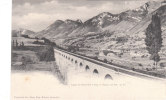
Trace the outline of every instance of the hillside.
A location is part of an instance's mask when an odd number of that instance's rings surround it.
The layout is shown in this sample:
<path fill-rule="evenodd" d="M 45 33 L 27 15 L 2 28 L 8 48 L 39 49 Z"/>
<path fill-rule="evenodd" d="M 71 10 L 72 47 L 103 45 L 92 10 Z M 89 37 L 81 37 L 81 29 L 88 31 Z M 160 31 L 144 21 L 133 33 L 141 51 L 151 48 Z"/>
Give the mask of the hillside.
<path fill-rule="evenodd" d="M 30 30 L 19 28 L 21 29 L 16 30 L 12 30 L 12 36 L 15 37 L 20 37 L 22 35 L 34 36 L 35 34 L 36 33 Z"/>
<path fill-rule="evenodd" d="M 114 52 L 120 53 L 123 52 L 128 52 L 121 57 L 126 57 L 127 59 L 131 59 L 136 56 L 144 56 L 148 57 L 149 55 L 145 49 L 145 45 L 144 41 L 145 37 L 145 31 L 151 21 L 151 18 L 153 14 L 158 13 L 161 19 L 162 33 L 163 42 L 163 46 L 161 51 L 161 55 L 165 53 L 166 49 L 166 6 L 163 2 L 150 1 L 139 7 L 135 9 L 122 12 L 118 14 L 113 14 L 108 12 L 104 12 L 97 15 L 91 18 L 84 22 L 80 20 L 73 21 L 73 20 L 68 19 L 64 21 L 60 20 L 56 21 L 45 29 L 41 31 L 34 35 L 34 36 L 42 38 L 43 37 L 47 38 L 55 42 L 59 45 L 66 47 L 66 46 L 77 45 L 82 49 L 85 54 L 89 53 L 87 52 L 93 53 L 97 52 L 99 53 L 103 50 L 110 50 Z"/>
<path fill-rule="evenodd" d="M 78 37 L 83 37 L 88 34 L 94 34 L 103 33 L 106 31 L 113 33 L 115 32 L 116 34 L 118 33 L 125 34 L 130 30 L 132 29 L 132 31 L 129 31 L 133 33 L 133 30 L 135 33 L 135 30 L 139 31 L 143 31 L 139 26 L 140 24 L 138 23 L 142 22 L 142 24 L 148 24 L 147 21 L 143 22 L 144 19 L 150 20 L 150 17 L 153 12 L 158 8 L 161 6 L 161 2 L 151 1 L 146 3 L 140 7 L 135 9 L 126 11 L 119 14 L 113 14 L 108 12 L 104 12 L 97 15 L 91 18 L 84 22 L 83 22 L 80 20 L 73 21 L 73 20 L 68 19 L 64 21 L 60 20 L 58 20 L 56 21 L 45 29 L 41 31 L 34 35 L 34 36 L 39 37 L 45 37 L 50 39 L 58 43 L 58 44 L 62 44 L 65 40 L 66 42 L 66 38 L 71 40 L 71 38 Z M 148 16 L 149 18 L 147 18 Z"/>

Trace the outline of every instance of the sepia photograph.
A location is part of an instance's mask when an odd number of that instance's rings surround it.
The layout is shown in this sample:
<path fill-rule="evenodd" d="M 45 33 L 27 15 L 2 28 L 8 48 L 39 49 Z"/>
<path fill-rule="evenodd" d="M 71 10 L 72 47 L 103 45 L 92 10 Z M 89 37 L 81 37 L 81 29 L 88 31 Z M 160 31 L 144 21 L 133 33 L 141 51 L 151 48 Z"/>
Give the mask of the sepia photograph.
<path fill-rule="evenodd" d="M 166 100 L 166 0 L 12 0 L 11 33 L 11 90 L 11 100 Z"/>

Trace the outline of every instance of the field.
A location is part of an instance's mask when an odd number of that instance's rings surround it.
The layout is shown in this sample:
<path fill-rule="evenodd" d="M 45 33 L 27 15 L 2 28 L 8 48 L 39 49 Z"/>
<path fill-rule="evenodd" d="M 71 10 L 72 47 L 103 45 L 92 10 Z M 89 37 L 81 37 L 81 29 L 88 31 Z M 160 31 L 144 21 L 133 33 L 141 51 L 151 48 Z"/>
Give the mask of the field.
<path fill-rule="evenodd" d="M 20 46 L 16 47 L 17 46 L 12 46 L 12 57 L 11 61 L 12 61 L 11 67 L 12 73 L 19 72 L 37 72 L 35 71 L 51 73 L 56 76 L 57 76 L 59 80 L 63 83 L 64 81 L 64 77 L 62 76 L 58 66 L 56 64 L 54 56 L 53 47 L 52 47 L 48 45 L 43 45 L 33 44 L 34 41 L 36 41 L 36 39 L 29 39 L 21 37 L 16 38 L 16 37 L 12 39 L 15 40 L 17 40 L 18 43 L 24 42 L 24 46 Z M 41 41 L 40 39 L 39 41 Z"/>
<path fill-rule="evenodd" d="M 81 48 L 77 53 L 96 59 L 104 61 L 105 60 L 109 63 L 122 67 L 133 70 L 137 70 L 140 72 L 144 71 L 146 73 L 152 73 L 156 75 L 166 76 L 166 59 L 164 55 L 162 56 L 157 68 L 153 66 L 153 61 L 151 60 L 149 60 L 149 55 L 145 53 L 143 55 L 139 53 L 143 51 L 144 50 L 135 52 L 134 51 L 122 52 L 119 50 L 101 50 L 95 49 L 94 50 L 89 48 L 90 49 Z M 36 39 L 29 39 L 21 37 L 17 37 L 19 38 L 13 38 L 14 41 L 23 42 L 24 42 L 24 47 L 19 47 L 17 48 L 13 47 L 12 54 L 12 70 L 30 70 L 47 71 L 51 71 L 53 67 L 54 68 L 56 64 L 52 63 L 55 61 L 53 47 L 52 47 L 48 45 L 34 44 L 34 41 L 36 41 Z M 43 42 L 42 40 L 38 40 L 38 41 Z"/>
<path fill-rule="evenodd" d="M 80 49 L 80 51 L 78 51 L 79 54 L 91 57 L 92 58 L 96 59 L 112 64 L 128 69 L 133 70 L 140 72 L 147 73 L 152 75 L 153 74 L 154 76 L 158 75 L 156 76 L 166 77 L 166 60 L 165 55 L 161 55 L 161 59 L 158 63 L 158 65 L 156 68 L 153 64 L 153 61 L 151 60 L 149 60 L 149 55 L 142 55 L 138 53 L 127 52 L 123 52 L 123 54 L 120 50 L 118 51 L 119 50 L 114 51 L 108 50 L 103 50 L 99 52 L 98 50 L 86 49 Z"/>

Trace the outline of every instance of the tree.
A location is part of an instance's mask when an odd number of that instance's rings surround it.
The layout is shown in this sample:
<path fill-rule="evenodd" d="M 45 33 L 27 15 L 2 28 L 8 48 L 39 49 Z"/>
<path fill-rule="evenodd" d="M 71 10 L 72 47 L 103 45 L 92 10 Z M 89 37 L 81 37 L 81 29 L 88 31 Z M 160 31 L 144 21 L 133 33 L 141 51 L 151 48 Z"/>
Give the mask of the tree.
<path fill-rule="evenodd" d="M 13 39 L 13 48 L 15 44 L 15 43 Z"/>
<path fill-rule="evenodd" d="M 16 47 L 18 47 L 18 43 L 16 39 Z"/>
<path fill-rule="evenodd" d="M 24 47 L 24 42 L 22 42 L 22 47 Z"/>
<path fill-rule="evenodd" d="M 152 20 L 150 24 L 148 26 L 145 33 L 146 37 L 145 40 L 146 48 L 151 56 L 150 55 L 150 59 L 154 61 L 154 66 L 158 67 L 157 66 L 157 62 L 161 61 L 160 60 L 160 57 L 158 53 L 161 49 L 162 45 L 162 39 L 161 32 L 162 34 L 161 27 L 160 18 L 158 14 L 157 13 L 153 15 L 152 16 Z"/>

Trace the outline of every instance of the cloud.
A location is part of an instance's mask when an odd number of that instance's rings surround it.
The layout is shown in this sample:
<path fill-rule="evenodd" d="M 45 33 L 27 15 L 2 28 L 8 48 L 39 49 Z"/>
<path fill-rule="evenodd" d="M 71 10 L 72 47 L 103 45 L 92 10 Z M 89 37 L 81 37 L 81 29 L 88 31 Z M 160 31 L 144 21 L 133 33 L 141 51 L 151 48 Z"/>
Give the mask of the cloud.
<path fill-rule="evenodd" d="M 14 29 L 17 28 L 15 29 L 19 28 L 23 28 L 32 30 L 39 31 L 41 29 L 45 28 L 45 24 L 47 25 L 52 22 L 49 22 L 53 20 L 47 20 L 45 19 L 50 19 L 50 16 L 46 14 L 36 13 L 29 13 L 29 14 L 21 16 L 13 16 L 13 20 L 12 25 Z"/>
<path fill-rule="evenodd" d="M 25 3 L 26 2 L 32 4 L 37 4 L 42 3 L 48 1 L 53 1 L 51 0 L 12 0 L 13 4 L 16 5 L 21 5 Z"/>
<path fill-rule="evenodd" d="M 80 19 L 84 21 L 102 12 L 120 13 L 121 12 L 126 10 L 129 9 L 136 8 L 146 2 L 144 1 L 119 1 L 103 1 L 83 0 L 58 0 L 33 0 L 15 0 L 12 2 L 15 2 L 13 8 L 12 16 L 13 24 L 12 22 L 13 29 L 18 28 L 25 28 L 30 29 L 34 31 L 39 31 L 45 28 L 56 20 L 61 19 L 59 20 L 71 19 L 73 20 Z M 18 1 L 23 1 L 21 2 Z"/>

